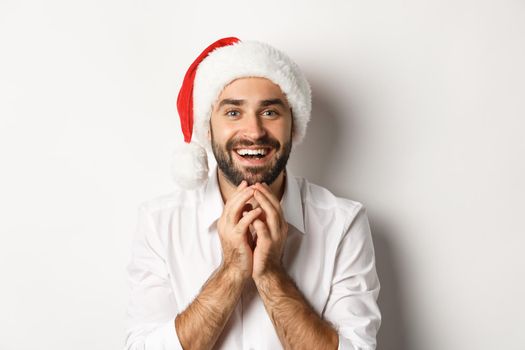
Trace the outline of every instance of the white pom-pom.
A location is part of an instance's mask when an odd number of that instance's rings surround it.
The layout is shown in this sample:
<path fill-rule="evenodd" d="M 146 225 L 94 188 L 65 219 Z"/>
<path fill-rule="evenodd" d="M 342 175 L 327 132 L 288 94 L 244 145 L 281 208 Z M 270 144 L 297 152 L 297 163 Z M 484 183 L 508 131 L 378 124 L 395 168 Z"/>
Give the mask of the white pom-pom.
<path fill-rule="evenodd" d="M 207 154 L 205 148 L 194 142 L 189 143 L 182 142 L 184 143 L 177 146 L 173 153 L 171 167 L 172 176 L 176 186 L 186 189 L 193 189 L 202 186 L 206 181 L 208 177 L 208 169 Z"/>

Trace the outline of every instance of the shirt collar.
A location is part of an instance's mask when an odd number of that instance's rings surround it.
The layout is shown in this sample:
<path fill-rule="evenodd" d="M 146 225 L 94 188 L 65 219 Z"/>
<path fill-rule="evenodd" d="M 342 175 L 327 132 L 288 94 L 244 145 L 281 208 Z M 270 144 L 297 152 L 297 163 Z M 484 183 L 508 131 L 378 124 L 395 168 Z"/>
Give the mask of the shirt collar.
<path fill-rule="evenodd" d="M 285 188 L 283 196 L 281 200 L 281 205 L 285 218 L 288 223 L 292 225 L 303 234 L 305 233 L 304 222 L 303 209 L 303 205 L 299 185 L 295 177 L 292 173 L 288 167 L 286 169 L 285 184 Z"/>
<path fill-rule="evenodd" d="M 285 219 L 288 223 L 292 225 L 303 234 L 305 233 L 302 200 L 299 186 L 296 179 L 287 166 L 285 180 L 285 189 L 281 201 L 281 205 Z M 222 213 L 224 206 L 217 178 L 217 166 L 215 165 L 204 188 L 204 194 L 202 206 L 203 214 L 203 224 L 209 229 L 218 219 Z"/>

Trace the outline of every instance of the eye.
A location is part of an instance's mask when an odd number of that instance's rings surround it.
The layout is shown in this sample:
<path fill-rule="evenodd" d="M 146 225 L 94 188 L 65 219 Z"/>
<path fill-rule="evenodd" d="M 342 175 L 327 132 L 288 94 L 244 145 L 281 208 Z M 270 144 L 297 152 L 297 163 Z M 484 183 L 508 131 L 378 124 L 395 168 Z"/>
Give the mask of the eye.
<path fill-rule="evenodd" d="M 279 115 L 277 111 L 273 110 L 267 110 L 263 112 L 263 115 L 269 117 L 273 118 L 274 117 L 278 116 Z"/>
<path fill-rule="evenodd" d="M 235 110 L 229 110 L 225 112 L 225 114 L 226 116 L 231 118 L 235 118 L 239 116 L 239 111 Z"/>

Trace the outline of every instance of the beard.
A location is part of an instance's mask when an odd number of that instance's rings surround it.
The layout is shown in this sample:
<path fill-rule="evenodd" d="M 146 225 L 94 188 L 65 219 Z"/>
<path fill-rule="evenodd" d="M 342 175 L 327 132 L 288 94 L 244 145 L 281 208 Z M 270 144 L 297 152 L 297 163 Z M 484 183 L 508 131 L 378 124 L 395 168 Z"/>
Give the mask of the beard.
<path fill-rule="evenodd" d="M 223 173 L 226 179 L 235 187 L 239 186 L 242 181 L 246 180 L 249 186 L 258 183 L 265 183 L 270 186 L 285 168 L 291 152 L 292 146 L 291 138 L 283 145 L 277 140 L 267 135 L 254 141 L 238 138 L 230 139 L 224 147 L 216 143 L 213 136 L 213 133 L 210 127 L 212 150 L 217 162 L 218 167 Z M 233 154 L 234 148 L 254 146 L 269 147 L 275 151 L 274 158 L 264 165 L 260 166 L 241 166 L 233 162 Z"/>

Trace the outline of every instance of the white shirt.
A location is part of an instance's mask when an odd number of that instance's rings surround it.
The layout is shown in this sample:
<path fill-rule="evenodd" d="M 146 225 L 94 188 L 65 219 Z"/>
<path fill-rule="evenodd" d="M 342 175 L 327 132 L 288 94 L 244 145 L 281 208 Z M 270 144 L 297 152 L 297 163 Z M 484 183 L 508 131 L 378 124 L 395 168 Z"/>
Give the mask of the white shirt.
<path fill-rule="evenodd" d="M 334 325 L 339 335 L 339 349 L 367 350 L 376 348 L 376 335 L 382 318 L 376 302 L 380 287 L 376 272 L 373 243 L 365 209 L 361 203 L 336 197 L 327 190 L 292 175 L 288 169 L 281 204 L 285 218 L 290 225 L 283 257 L 283 265 L 302 293 L 319 315 Z M 193 301 L 210 275 L 221 264 L 222 252 L 216 224 L 224 207 L 215 170 L 205 186 L 195 190 L 179 190 L 143 203 L 139 207 L 138 222 L 132 249 L 132 256 L 127 268 L 131 292 L 128 306 L 125 350 L 161 350 L 182 349 L 174 324 L 175 317 Z M 246 284 L 239 301 L 215 345 L 214 349 L 281 349 L 282 345 L 253 283 Z"/>

